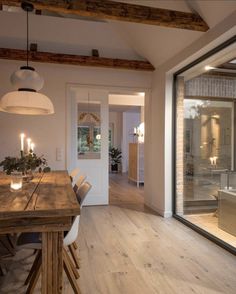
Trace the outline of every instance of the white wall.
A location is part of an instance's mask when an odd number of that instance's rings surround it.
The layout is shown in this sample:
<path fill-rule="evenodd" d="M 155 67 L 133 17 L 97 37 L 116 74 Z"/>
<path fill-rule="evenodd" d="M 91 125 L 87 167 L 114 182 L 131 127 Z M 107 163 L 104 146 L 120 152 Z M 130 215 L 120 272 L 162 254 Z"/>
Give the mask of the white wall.
<path fill-rule="evenodd" d="M 55 110 L 55 114 L 50 116 L 26 116 L 10 114 L 0 112 L 0 161 L 6 156 L 17 154 L 19 150 L 19 134 L 23 131 L 32 138 L 36 145 L 37 154 L 44 154 L 48 160 L 50 165 L 53 169 L 65 169 L 66 165 L 65 161 L 66 143 L 66 84 L 71 83 L 85 84 L 103 86 L 125 87 L 129 88 L 132 87 L 141 89 L 144 88 L 150 88 L 152 73 L 132 71 L 93 68 L 74 66 L 66 66 L 47 64 L 38 64 L 33 64 L 36 69 L 45 79 L 45 85 L 41 92 L 49 96 L 54 104 Z M 12 90 L 10 82 L 10 75 L 23 64 L 22 62 L 10 61 L 6 61 L 0 60 L 0 97 L 7 92 Z M 56 148 L 62 148 L 64 154 L 62 161 L 56 161 Z"/>
<path fill-rule="evenodd" d="M 127 105 L 132 106 L 144 106 L 145 100 L 144 93 L 141 93 L 137 94 L 110 94 L 109 97 L 109 104 L 112 105 L 119 105 L 123 106 Z"/>
<path fill-rule="evenodd" d="M 129 147 L 129 143 L 132 143 L 133 141 L 133 135 L 132 137 L 134 127 L 136 127 L 140 124 L 141 120 L 141 114 L 139 113 L 137 113 L 123 112 L 123 123 L 122 142 L 122 172 L 125 173 L 128 171 L 128 165 Z"/>
<path fill-rule="evenodd" d="M 172 89 L 172 80 L 174 72 L 181 68 L 231 37 L 236 34 L 235 18 L 236 20 L 236 11 L 221 23 L 206 33 L 194 43 L 186 48 L 179 54 L 172 58 L 160 67 L 156 69 L 152 85 L 152 96 L 146 105 L 145 113 L 146 117 L 145 150 L 145 200 L 146 204 L 152 207 L 163 216 L 171 216 L 172 212 L 172 163 L 172 100 L 173 96 Z"/>

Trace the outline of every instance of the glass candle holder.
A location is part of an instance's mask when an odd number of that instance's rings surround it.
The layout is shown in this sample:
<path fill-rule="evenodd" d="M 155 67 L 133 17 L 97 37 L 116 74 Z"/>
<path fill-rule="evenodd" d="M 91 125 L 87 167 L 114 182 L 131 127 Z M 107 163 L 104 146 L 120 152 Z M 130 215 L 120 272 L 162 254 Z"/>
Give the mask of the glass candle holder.
<path fill-rule="evenodd" d="M 22 189 L 22 181 L 23 183 L 22 173 L 20 172 L 12 172 L 11 175 L 11 180 L 10 187 L 11 191 L 18 191 Z"/>

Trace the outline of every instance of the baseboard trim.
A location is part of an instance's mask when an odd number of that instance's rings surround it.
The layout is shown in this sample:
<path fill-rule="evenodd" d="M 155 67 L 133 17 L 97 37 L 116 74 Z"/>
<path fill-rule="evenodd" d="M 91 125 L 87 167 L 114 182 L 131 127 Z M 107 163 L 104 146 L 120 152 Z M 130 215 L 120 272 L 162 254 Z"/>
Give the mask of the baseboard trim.
<path fill-rule="evenodd" d="M 146 201 L 145 200 L 145 205 L 150 208 L 156 212 L 161 216 L 165 218 L 168 218 L 173 216 L 173 212 L 171 211 L 166 211 L 157 207 L 154 205 Z"/>
<path fill-rule="evenodd" d="M 92 206 L 107 205 L 109 204 L 109 202 L 107 198 L 99 197 L 95 196 L 91 196 L 86 199 L 85 200 L 84 204 L 82 205 L 87 206 Z"/>

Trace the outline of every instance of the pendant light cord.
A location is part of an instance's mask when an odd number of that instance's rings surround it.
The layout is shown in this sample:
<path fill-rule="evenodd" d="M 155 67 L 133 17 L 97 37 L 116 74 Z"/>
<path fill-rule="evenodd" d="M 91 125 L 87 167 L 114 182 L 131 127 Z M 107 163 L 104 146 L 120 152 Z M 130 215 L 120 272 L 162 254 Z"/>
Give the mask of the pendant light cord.
<path fill-rule="evenodd" d="M 90 102 L 90 93 L 88 93 L 88 113 L 90 116 L 90 106 L 89 108 L 90 104 L 89 106 Z"/>
<path fill-rule="evenodd" d="M 29 53 L 29 13 L 27 9 L 27 67 L 28 67 Z"/>

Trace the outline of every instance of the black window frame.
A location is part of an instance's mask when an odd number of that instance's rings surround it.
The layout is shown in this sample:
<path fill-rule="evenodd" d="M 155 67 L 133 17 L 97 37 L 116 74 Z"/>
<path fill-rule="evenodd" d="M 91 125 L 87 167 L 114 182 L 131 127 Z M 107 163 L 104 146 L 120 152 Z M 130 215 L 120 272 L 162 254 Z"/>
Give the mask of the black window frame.
<path fill-rule="evenodd" d="M 235 35 L 229 39 L 221 44 L 217 46 L 192 62 L 182 68 L 173 74 L 173 101 L 172 134 L 173 134 L 172 139 L 172 157 L 173 161 L 172 166 L 172 203 L 173 217 L 208 239 L 212 241 L 221 247 L 233 254 L 236 255 L 236 248 L 201 228 L 182 217 L 176 214 L 176 126 L 177 110 L 176 112 L 177 106 L 177 77 L 182 73 L 191 68 L 210 57 L 236 42 L 236 35 Z"/>

